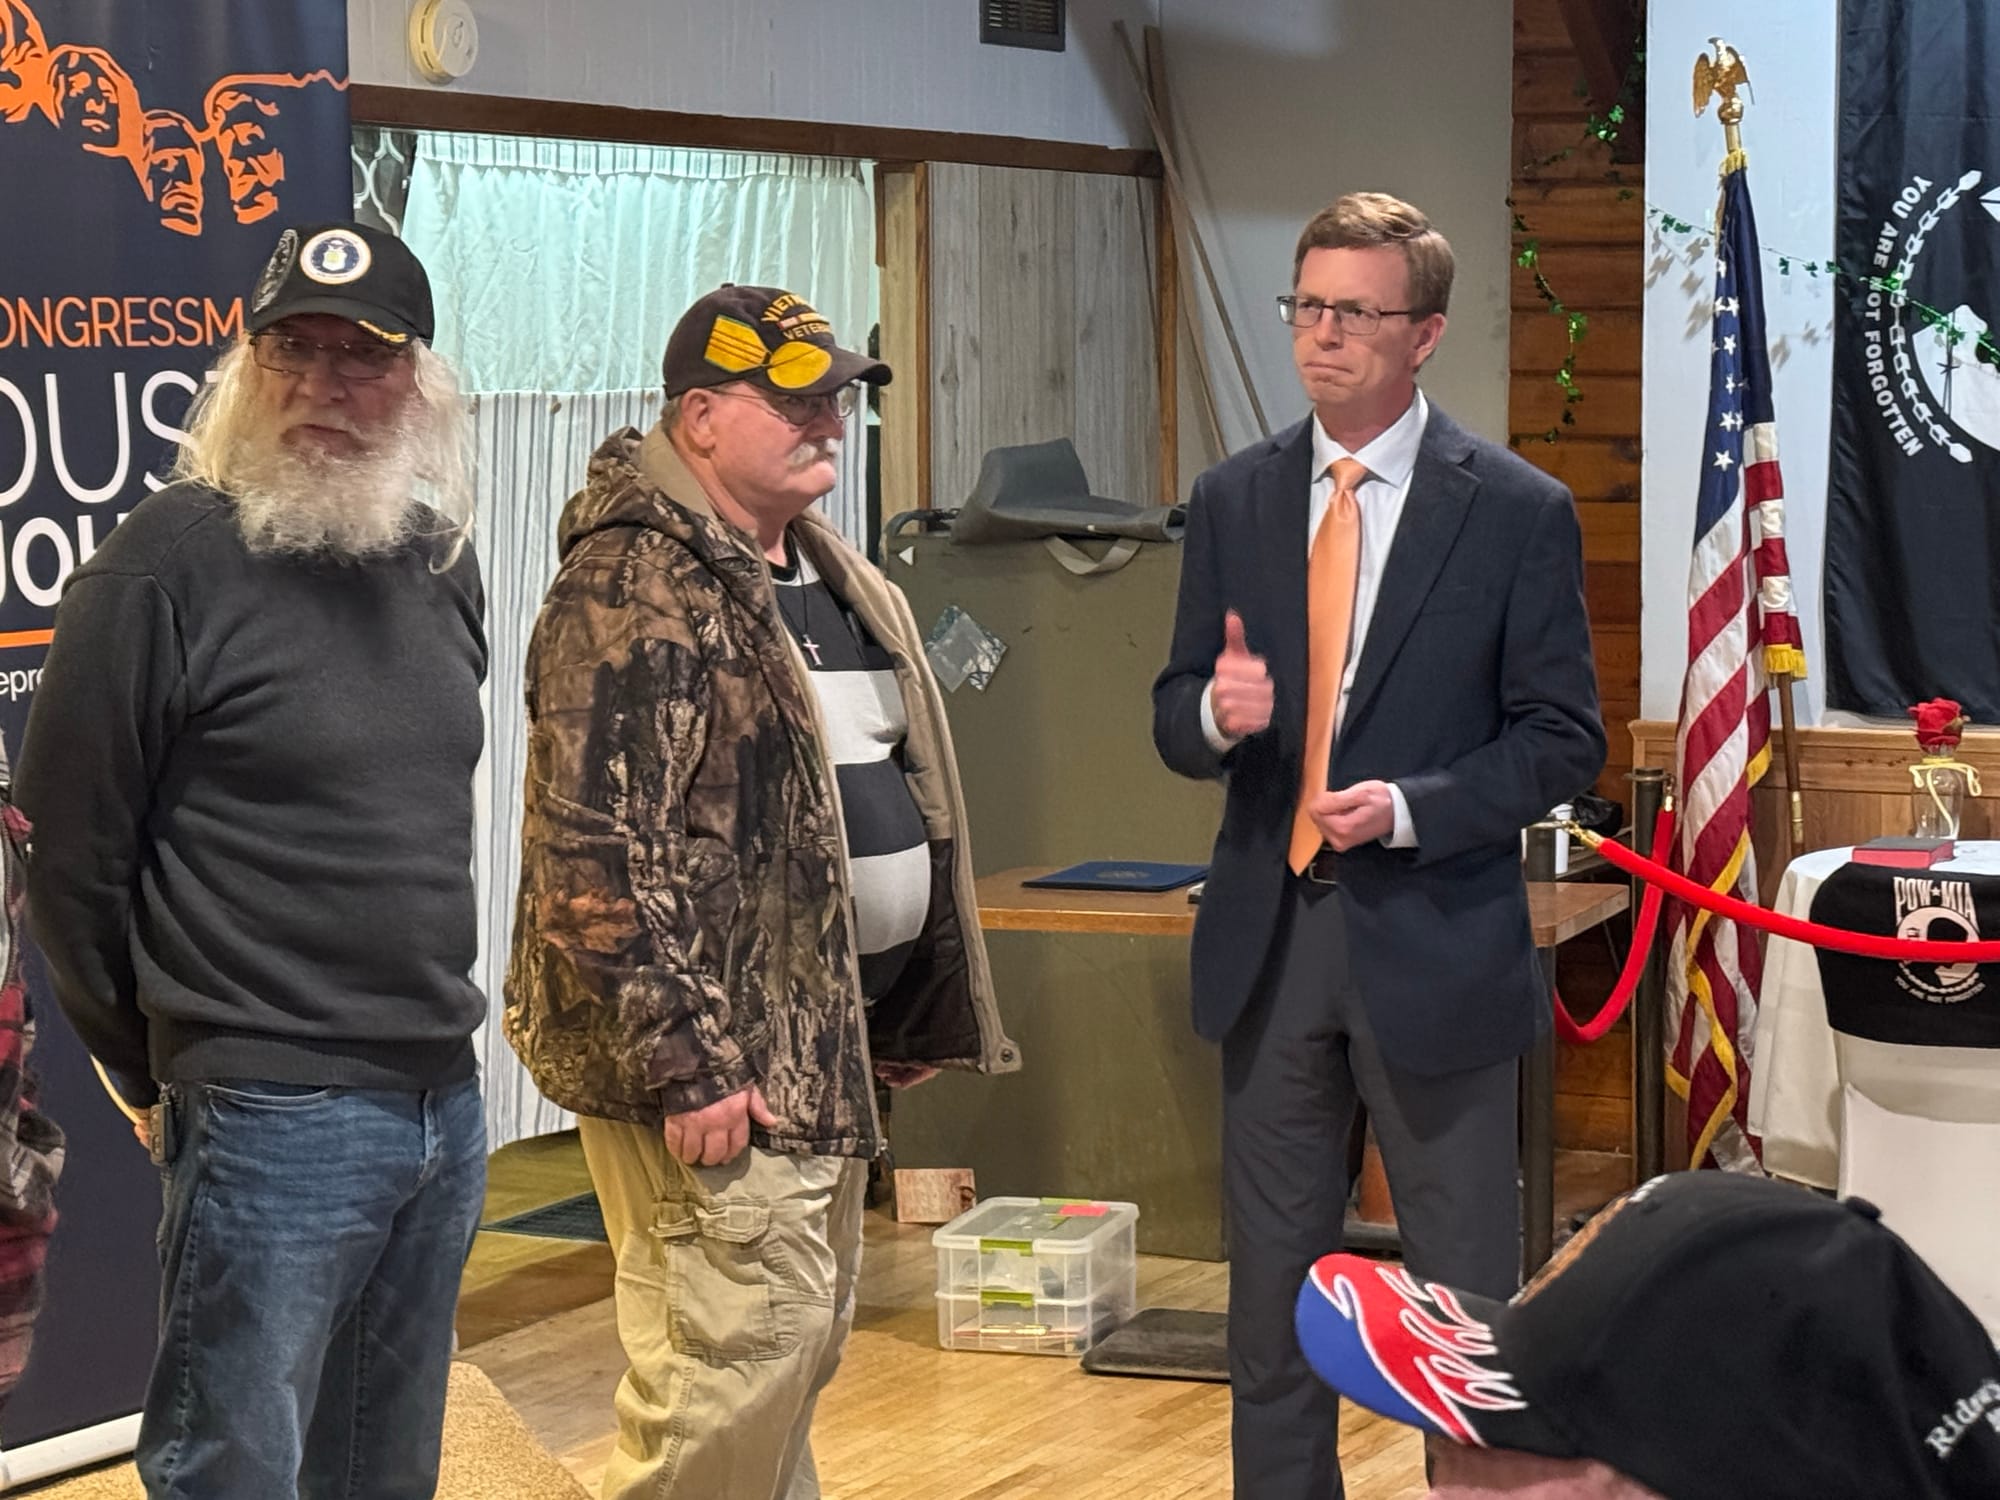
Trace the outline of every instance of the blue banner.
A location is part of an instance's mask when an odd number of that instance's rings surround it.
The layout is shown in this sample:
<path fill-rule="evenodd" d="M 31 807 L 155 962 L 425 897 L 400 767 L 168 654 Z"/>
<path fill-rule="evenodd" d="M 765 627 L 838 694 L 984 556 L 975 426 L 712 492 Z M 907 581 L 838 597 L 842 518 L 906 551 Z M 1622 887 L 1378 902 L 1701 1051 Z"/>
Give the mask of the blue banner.
<path fill-rule="evenodd" d="M 216 353 L 241 331 L 245 296 L 285 224 L 352 216 L 345 6 L 315 0 L 0 0 L 0 452 L 0 732 L 16 756 L 64 578 L 146 494 L 160 487 L 188 402 Z M 0 1446 L 7 1450 L 135 1412 L 141 1404 L 157 1318 L 159 1179 L 125 1122 L 98 1088 L 87 1059 L 40 988 L 35 993 L 43 1108 L 70 1136 L 44 1307 L 27 1373 L 0 1421 Z"/>

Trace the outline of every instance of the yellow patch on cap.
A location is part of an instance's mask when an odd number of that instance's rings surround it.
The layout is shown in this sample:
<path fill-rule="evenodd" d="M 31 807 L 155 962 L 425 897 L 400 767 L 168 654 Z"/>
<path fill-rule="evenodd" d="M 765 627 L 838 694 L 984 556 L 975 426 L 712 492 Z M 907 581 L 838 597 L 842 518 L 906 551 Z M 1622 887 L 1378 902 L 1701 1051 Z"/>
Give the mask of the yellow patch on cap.
<path fill-rule="evenodd" d="M 407 342 L 411 336 L 407 333 L 387 330 L 365 319 L 356 319 L 357 325 L 382 342 L 399 346 Z"/>
<path fill-rule="evenodd" d="M 831 354 L 821 346 L 805 342 L 788 342 L 770 354 L 765 371 L 772 384 L 784 390 L 793 391 L 802 389 L 821 379 L 830 369 L 832 361 Z"/>
<path fill-rule="evenodd" d="M 732 373 L 740 373 L 762 367 L 767 359 L 764 341 L 753 327 L 733 317 L 717 316 L 704 352 L 705 361 Z"/>

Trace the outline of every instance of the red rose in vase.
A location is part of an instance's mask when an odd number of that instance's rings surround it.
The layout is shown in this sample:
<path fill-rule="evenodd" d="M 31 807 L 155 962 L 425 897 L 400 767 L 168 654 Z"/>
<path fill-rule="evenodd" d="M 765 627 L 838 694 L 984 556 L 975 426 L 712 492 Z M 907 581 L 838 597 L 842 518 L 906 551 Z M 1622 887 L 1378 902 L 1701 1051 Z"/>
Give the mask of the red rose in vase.
<path fill-rule="evenodd" d="M 1916 738 L 1921 748 L 1930 754 L 1943 754 L 1954 750 L 1959 743 L 1966 720 L 1959 704 L 1953 700 L 1938 698 L 1910 707 L 1907 712 L 1916 722 Z"/>

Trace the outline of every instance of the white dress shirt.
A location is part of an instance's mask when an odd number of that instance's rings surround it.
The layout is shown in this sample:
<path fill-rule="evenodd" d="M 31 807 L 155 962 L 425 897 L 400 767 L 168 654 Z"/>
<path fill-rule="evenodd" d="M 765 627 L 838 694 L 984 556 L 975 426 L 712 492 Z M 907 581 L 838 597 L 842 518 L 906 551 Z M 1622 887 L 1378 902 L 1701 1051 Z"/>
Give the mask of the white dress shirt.
<path fill-rule="evenodd" d="M 1316 414 L 1312 420 L 1313 465 L 1307 529 L 1303 542 L 1309 556 L 1318 528 L 1331 503 L 1334 487 L 1331 467 L 1339 459 L 1352 457 L 1369 471 L 1355 492 L 1361 516 L 1361 547 L 1347 651 L 1335 711 L 1336 736 L 1345 712 L 1391 546 L 1407 498 L 1428 416 L 1428 401 L 1419 389 L 1409 407 L 1392 425 L 1352 454 L 1328 434 Z M 1394 830 L 1382 840 L 1390 847 L 1416 847 L 1417 839 L 1405 796 L 1393 781 L 1388 785 L 1394 809 Z M 1223 754 L 1236 742 L 1219 731 L 1208 692 L 1201 699 L 1202 729 L 1212 749 Z"/>

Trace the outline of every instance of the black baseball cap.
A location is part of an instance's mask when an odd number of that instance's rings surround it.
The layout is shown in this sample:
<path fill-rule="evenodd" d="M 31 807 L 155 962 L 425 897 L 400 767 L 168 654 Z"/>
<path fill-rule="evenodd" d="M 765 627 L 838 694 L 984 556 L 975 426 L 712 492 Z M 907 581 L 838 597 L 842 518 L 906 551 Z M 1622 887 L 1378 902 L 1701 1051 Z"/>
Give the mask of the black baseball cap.
<path fill-rule="evenodd" d="M 1505 1304 L 1416 1279 L 1399 1266 L 1338 1253 L 1316 1262 L 1297 1301 L 1296 1326 L 1303 1351 L 1322 1379 L 1363 1407 L 1460 1444 L 1598 1461 L 1672 1500 L 1885 1500 L 1987 1500 L 2000 1495 L 2000 1354 L 1976 1317 L 1863 1200 L 1836 1201 L 1774 1180 L 1708 1172 L 1670 1174 L 1643 1185 L 1595 1216 L 1517 1296 Z"/>
<path fill-rule="evenodd" d="M 889 366 L 878 359 L 838 347 L 830 322 L 801 297 L 779 288 L 743 286 L 726 283 L 693 304 L 678 322 L 668 341 L 663 361 L 664 392 L 670 400 L 691 389 L 746 381 L 782 395 L 819 395 L 856 381 L 885 386 L 893 376 Z"/>
<path fill-rule="evenodd" d="M 329 314 L 347 319 L 384 343 L 401 347 L 414 337 L 429 343 L 434 333 L 434 309 L 428 277 L 415 255 L 397 237 L 355 222 L 334 222 L 285 228 L 254 289 L 245 327 L 254 334 L 285 318 L 303 314 Z"/>

